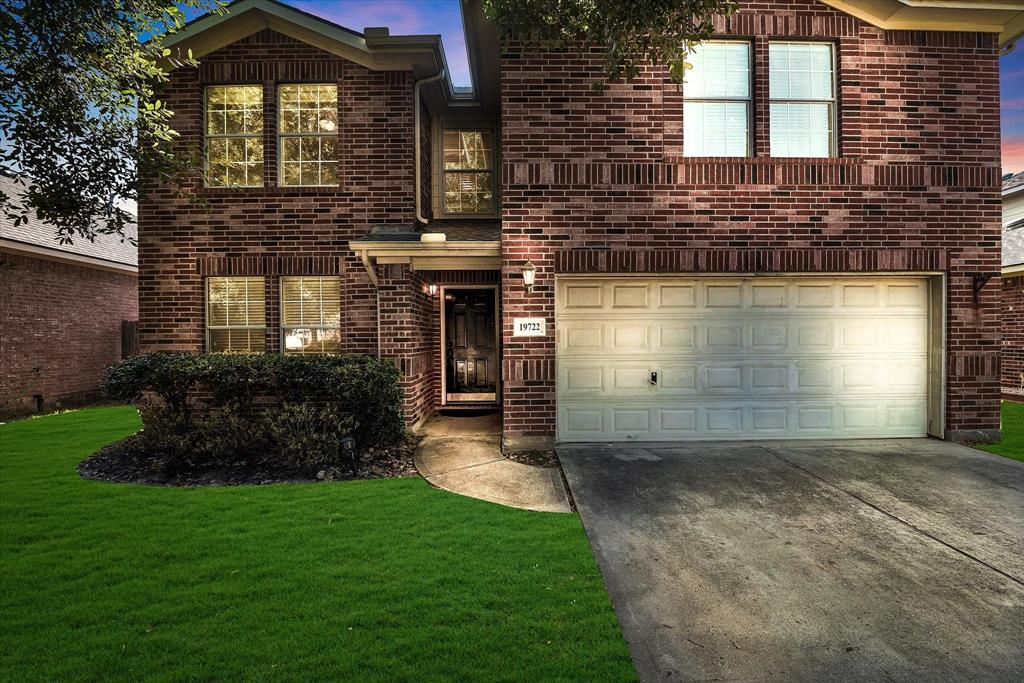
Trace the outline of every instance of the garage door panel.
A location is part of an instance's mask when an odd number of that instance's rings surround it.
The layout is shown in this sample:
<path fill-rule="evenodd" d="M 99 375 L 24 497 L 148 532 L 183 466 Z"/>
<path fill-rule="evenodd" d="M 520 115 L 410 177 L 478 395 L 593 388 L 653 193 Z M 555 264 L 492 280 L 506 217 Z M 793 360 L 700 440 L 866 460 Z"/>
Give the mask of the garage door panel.
<path fill-rule="evenodd" d="M 558 347 L 558 430 L 561 440 L 646 440 L 700 438 L 762 438 L 920 436 L 926 433 L 928 369 L 928 281 L 918 278 L 763 278 L 604 278 L 559 280 L 556 316 Z M 652 371 L 658 373 L 657 385 L 650 382 Z"/>
<path fill-rule="evenodd" d="M 925 429 L 925 410 L 917 401 L 854 401 L 839 405 L 817 401 L 784 401 L 767 403 L 731 401 L 681 400 L 671 406 L 612 401 L 599 406 L 566 402 L 560 403 L 558 418 L 562 427 L 561 438 L 567 441 L 646 441 L 688 439 L 843 438 L 868 438 L 878 436 L 881 430 L 889 437 L 915 437 Z"/>
<path fill-rule="evenodd" d="M 890 396 L 919 398 L 927 380 L 927 357 L 907 358 L 867 363 L 862 361 L 838 359 L 822 362 L 809 362 L 805 360 L 777 361 L 727 361 L 667 360 L 660 363 L 617 361 L 613 363 L 606 359 L 560 361 L 558 374 L 559 396 L 566 398 L 590 398 L 609 397 L 667 399 L 675 397 L 715 396 L 814 397 L 831 400 L 849 396 L 872 396 L 880 392 Z M 657 373 L 657 384 L 651 384 L 651 373 Z"/>
<path fill-rule="evenodd" d="M 709 311 L 706 319 L 647 319 L 630 317 L 603 321 L 573 319 L 561 320 L 558 336 L 560 356 L 569 357 L 591 354 L 621 357 L 631 354 L 649 358 L 652 353 L 683 357 L 733 357 L 743 355 L 770 357 L 858 355 L 873 351 L 883 355 L 904 354 L 925 354 L 927 350 L 928 320 L 926 316 L 899 316 L 849 317 L 830 320 L 746 320 L 738 313 L 734 321 L 723 322 L 712 317 Z"/>

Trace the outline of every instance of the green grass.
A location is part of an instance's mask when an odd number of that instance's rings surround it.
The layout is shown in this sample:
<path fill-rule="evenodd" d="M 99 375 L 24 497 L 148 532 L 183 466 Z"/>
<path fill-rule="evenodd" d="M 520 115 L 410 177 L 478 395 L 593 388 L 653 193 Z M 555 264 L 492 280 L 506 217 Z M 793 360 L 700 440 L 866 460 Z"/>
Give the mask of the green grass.
<path fill-rule="evenodd" d="M 108 406 L 0 425 L 0 670 L 5 680 L 310 680 L 633 680 L 636 675 L 578 517 L 513 510 L 435 490 L 418 478 L 301 485 L 176 489 L 83 481 L 74 470 L 78 462 L 103 445 L 133 433 L 139 426 L 134 409 Z"/>
<path fill-rule="evenodd" d="M 979 446 L 983 450 L 1017 460 L 1024 461 L 1024 404 L 1005 401 L 1002 404 L 1002 439 L 999 443 Z"/>

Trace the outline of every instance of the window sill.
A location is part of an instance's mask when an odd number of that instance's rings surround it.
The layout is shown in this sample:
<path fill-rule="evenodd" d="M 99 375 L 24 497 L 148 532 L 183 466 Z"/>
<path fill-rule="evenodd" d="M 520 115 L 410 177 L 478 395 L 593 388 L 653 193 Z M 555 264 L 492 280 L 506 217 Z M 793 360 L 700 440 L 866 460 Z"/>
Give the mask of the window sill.
<path fill-rule="evenodd" d="M 197 193 L 201 196 L 234 196 L 257 195 L 288 195 L 292 194 L 297 195 L 315 193 L 329 194 L 346 191 L 342 185 L 294 186 L 271 185 L 235 187 L 200 187 Z"/>
<path fill-rule="evenodd" d="M 449 213 L 443 213 L 436 217 L 437 220 L 497 220 L 501 215 L 497 213 L 479 214 L 469 214 L 457 213 L 453 214 Z"/>
<path fill-rule="evenodd" d="M 663 160 L 667 163 L 680 164 L 743 164 L 768 165 L 784 163 L 829 165 L 837 166 L 862 164 L 860 157 L 776 157 L 766 156 L 734 157 L 706 157 L 684 156 L 668 156 Z"/>

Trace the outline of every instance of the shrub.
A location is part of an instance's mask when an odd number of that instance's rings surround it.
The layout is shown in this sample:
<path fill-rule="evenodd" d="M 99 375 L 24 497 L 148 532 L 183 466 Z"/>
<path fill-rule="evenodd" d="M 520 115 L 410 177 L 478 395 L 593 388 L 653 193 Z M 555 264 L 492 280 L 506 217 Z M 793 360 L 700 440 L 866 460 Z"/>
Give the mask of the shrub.
<path fill-rule="evenodd" d="M 312 467 L 314 462 L 328 464 L 340 438 L 351 433 L 359 449 L 396 444 L 405 435 L 398 370 L 391 362 L 363 355 L 305 356 L 153 353 L 130 358 L 106 368 L 103 383 L 106 394 L 114 399 L 138 403 L 144 426 L 143 440 L 155 449 L 178 451 L 174 459 L 188 466 L 223 464 L 259 457 L 275 457 L 295 467 Z"/>
<path fill-rule="evenodd" d="M 277 410 L 264 413 L 261 426 L 270 451 L 282 466 L 291 471 L 313 471 L 342 464 L 341 442 L 352 430 L 352 418 L 339 413 L 334 406 L 321 407 L 308 404 L 285 403 Z"/>

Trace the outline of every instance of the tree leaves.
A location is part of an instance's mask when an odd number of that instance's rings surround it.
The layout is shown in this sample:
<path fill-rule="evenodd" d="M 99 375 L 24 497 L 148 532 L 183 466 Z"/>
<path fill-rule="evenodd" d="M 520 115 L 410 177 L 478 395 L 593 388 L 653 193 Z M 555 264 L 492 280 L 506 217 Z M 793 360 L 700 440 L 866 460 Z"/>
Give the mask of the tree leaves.
<path fill-rule="evenodd" d="M 498 25 L 503 40 L 521 40 L 533 45 L 542 44 L 568 48 L 581 43 L 604 49 L 606 80 L 632 80 L 638 76 L 643 65 L 666 66 L 673 82 L 682 83 L 687 68 L 686 55 L 696 44 L 713 36 L 713 15 L 728 15 L 736 11 L 736 3 L 729 0 L 484 0 L 485 13 Z M 594 82 L 595 90 L 603 90 L 606 81 Z"/>
<path fill-rule="evenodd" d="M 221 11 L 218 0 L 73 0 L 0 0 L 0 132 L 0 171 L 18 177 L 21 189 L 13 198 L 0 193 L 0 208 L 9 220 L 21 222 L 33 213 L 56 227 L 58 241 L 69 242 L 79 236 L 92 240 L 96 234 L 110 233 L 124 236 L 134 218 L 129 208 L 143 190 L 142 179 L 173 180 L 186 177 L 198 164 L 198 151 L 174 149 L 177 134 L 171 126 L 172 114 L 157 97 L 172 68 L 197 64 L 190 53 L 183 55 L 161 45 L 161 38 L 185 25 L 185 15 L 179 6 Z"/>

